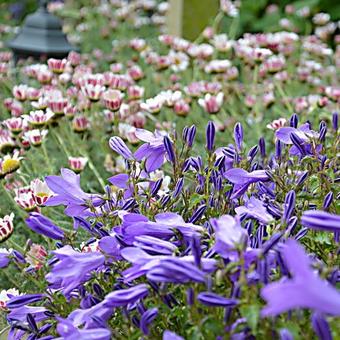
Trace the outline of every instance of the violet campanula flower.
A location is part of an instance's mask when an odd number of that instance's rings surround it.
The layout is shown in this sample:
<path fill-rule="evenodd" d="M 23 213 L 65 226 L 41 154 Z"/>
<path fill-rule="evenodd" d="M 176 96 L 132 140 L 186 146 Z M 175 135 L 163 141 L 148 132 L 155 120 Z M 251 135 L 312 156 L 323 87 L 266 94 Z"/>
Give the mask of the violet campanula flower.
<path fill-rule="evenodd" d="M 337 289 L 332 286 L 326 281 L 321 279 L 311 268 L 311 261 L 297 241 L 289 239 L 283 247 L 282 252 L 282 256 L 285 263 L 292 276 L 291 280 L 287 278 L 276 282 L 271 283 L 262 288 L 261 293 L 262 298 L 268 303 L 262 310 L 261 314 L 264 316 L 275 316 L 293 309 L 302 308 L 307 308 L 322 313 L 334 315 L 340 315 L 340 294 Z"/>
<path fill-rule="evenodd" d="M 89 194 L 83 191 L 80 186 L 80 176 L 68 169 L 63 168 L 61 171 L 61 176 L 47 176 L 45 180 L 49 188 L 54 194 L 53 196 L 49 198 L 45 204 L 47 206 L 53 206 L 64 205 L 66 206 L 65 213 L 69 216 L 73 216 L 82 215 L 88 208 L 87 201 L 92 200 L 93 197 Z"/>
<path fill-rule="evenodd" d="M 10 261 L 10 258 L 11 252 L 6 249 L 2 248 L 0 248 L 0 268 L 4 268 L 7 267 Z"/>
<path fill-rule="evenodd" d="M 143 334 L 148 335 L 149 333 L 149 327 L 153 320 L 157 317 L 158 313 L 158 309 L 156 308 L 151 308 L 144 312 L 141 318 L 140 323 L 140 327 L 143 333 Z"/>
<path fill-rule="evenodd" d="M 98 252 L 93 252 L 83 253 L 73 250 L 71 246 L 68 245 L 53 252 L 59 261 L 54 264 L 50 273 L 46 274 L 46 278 L 52 288 L 57 289 L 62 289 L 64 295 L 68 295 L 74 289 L 87 280 L 90 276 L 91 271 L 94 271 L 104 264 L 105 256 Z"/>
<path fill-rule="evenodd" d="M 59 322 L 57 328 L 57 333 L 63 337 L 59 338 L 56 338 L 56 340 L 66 340 L 83 339 L 110 340 L 111 338 L 111 333 L 108 329 L 104 328 L 79 329 L 72 324 L 72 322 L 66 319 L 59 318 Z"/>
<path fill-rule="evenodd" d="M 12 297 L 9 301 L 6 302 L 6 304 L 7 308 L 12 309 L 19 308 L 27 304 L 33 303 L 39 301 L 41 301 L 44 297 L 46 295 L 40 294 L 27 294 L 23 295 L 20 295 Z"/>
<path fill-rule="evenodd" d="M 270 223 L 273 219 L 272 215 L 269 214 L 262 201 L 259 200 L 252 196 L 246 203 L 245 206 L 240 206 L 235 208 L 235 210 L 238 215 L 245 214 L 255 219 L 264 224 L 266 224 Z"/>
<path fill-rule="evenodd" d="M 46 217 L 38 213 L 34 212 L 33 211 L 25 221 L 28 227 L 34 231 L 35 232 L 56 240 L 62 240 L 64 237 L 64 232 L 50 220 Z"/>
<path fill-rule="evenodd" d="M 120 307 L 137 302 L 139 300 L 145 298 L 148 294 L 148 288 L 146 284 L 140 284 L 130 288 L 117 290 L 110 293 L 105 297 L 105 306 L 116 307 Z"/>
<path fill-rule="evenodd" d="M 163 164 L 165 160 L 166 149 L 164 145 L 164 134 L 156 130 L 155 133 L 142 129 L 137 129 L 135 134 L 137 138 L 145 142 L 142 146 L 140 146 L 133 156 L 139 161 L 146 159 L 145 165 L 145 169 L 148 173 L 156 170 L 160 168 Z"/>
<path fill-rule="evenodd" d="M 208 306 L 217 307 L 228 307 L 237 305 L 238 301 L 235 299 L 226 298 L 217 294 L 210 292 L 202 292 L 197 295 L 197 300 L 204 305 Z"/>
<path fill-rule="evenodd" d="M 111 149 L 120 155 L 125 159 L 127 160 L 131 160 L 133 159 L 133 155 L 132 153 L 121 138 L 116 136 L 110 138 L 109 143 Z"/>
<path fill-rule="evenodd" d="M 340 232 L 340 215 L 332 214 L 324 211 L 318 210 L 309 210 L 303 212 L 301 219 L 301 224 L 306 227 L 313 229 L 324 231 L 335 232 Z"/>
<path fill-rule="evenodd" d="M 277 130 L 275 134 L 276 138 L 283 143 L 288 145 L 292 145 L 290 149 L 289 153 L 294 156 L 299 156 L 297 155 L 303 156 L 307 154 L 313 154 L 312 149 L 310 142 L 310 138 L 318 138 L 319 134 L 317 132 L 310 130 L 310 124 L 306 123 L 301 125 L 301 126 L 297 128 L 291 127 L 283 127 Z M 317 145 L 314 152 L 320 152 L 322 147 L 321 145 Z"/>
<path fill-rule="evenodd" d="M 222 217 L 210 219 L 210 222 L 214 229 L 215 233 L 216 242 L 214 246 L 215 251 L 225 258 L 229 257 L 231 251 L 236 250 L 237 246 L 243 244 L 247 238 L 247 231 L 242 227 L 238 218 L 235 218 L 229 215 L 223 215 Z"/>
<path fill-rule="evenodd" d="M 265 170 L 256 170 L 251 172 L 247 172 L 247 171 L 241 168 L 232 168 L 224 173 L 224 177 L 234 184 L 233 194 L 232 194 L 231 198 L 236 198 L 240 197 L 244 193 L 245 193 L 251 183 L 262 182 L 269 180 L 269 178 Z"/>

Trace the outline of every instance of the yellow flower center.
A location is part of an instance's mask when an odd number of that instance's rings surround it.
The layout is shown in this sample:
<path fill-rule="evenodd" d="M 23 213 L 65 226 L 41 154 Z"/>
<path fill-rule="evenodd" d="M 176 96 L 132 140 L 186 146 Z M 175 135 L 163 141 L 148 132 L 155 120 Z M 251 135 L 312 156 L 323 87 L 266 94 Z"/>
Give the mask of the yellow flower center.
<path fill-rule="evenodd" d="M 16 171 L 20 166 L 20 161 L 16 159 L 6 159 L 8 160 L 4 160 L 2 164 L 2 172 L 6 174 Z"/>

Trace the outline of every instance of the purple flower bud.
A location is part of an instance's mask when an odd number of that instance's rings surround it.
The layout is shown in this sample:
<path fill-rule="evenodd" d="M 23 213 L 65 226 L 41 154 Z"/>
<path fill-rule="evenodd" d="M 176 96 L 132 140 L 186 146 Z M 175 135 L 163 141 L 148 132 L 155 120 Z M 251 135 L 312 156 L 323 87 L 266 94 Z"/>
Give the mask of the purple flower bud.
<path fill-rule="evenodd" d="M 315 332 L 319 339 L 326 340 L 331 340 L 333 339 L 329 325 L 325 318 L 319 313 L 314 313 L 312 316 L 311 320 L 312 322 L 312 326 Z"/>
<path fill-rule="evenodd" d="M 236 147 L 239 152 L 242 150 L 243 138 L 243 128 L 240 122 L 237 122 L 234 128 L 234 139 Z"/>
<path fill-rule="evenodd" d="M 28 227 L 34 231 L 38 233 L 53 239 L 58 240 L 62 240 L 64 237 L 64 233 L 62 229 L 53 224 L 53 222 L 46 217 L 38 213 L 34 212 L 32 212 L 28 218 L 25 221 Z"/>
<path fill-rule="evenodd" d="M 247 157 L 249 162 L 253 162 L 252 161 L 256 155 L 259 149 L 258 145 L 256 145 L 252 147 L 249 151 Z"/>
<path fill-rule="evenodd" d="M 332 116 L 332 126 L 334 131 L 337 131 L 338 129 L 339 114 L 336 112 L 334 112 Z"/>
<path fill-rule="evenodd" d="M 192 305 L 194 304 L 195 294 L 194 289 L 191 287 L 190 286 L 187 290 L 187 304 L 191 306 Z"/>
<path fill-rule="evenodd" d="M 296 113 L 295 113 L 291 116 L 290 121 L 290 126 L 294 128 L 297 128 L 298 124 L 298 117 Z"/>
<path fill-rule="evenodd" d="M 200 238 L 195 236 L 194 235 L 191 239 L 191 250 L 193 257 L 194 255 L 195 265 L 198 267 L 202 266 L 201 265 L 201 256 L 202 252 L 200 242 Z"/>
<path fill-rule="evenodd" d="M 189 220 L 189 223 L 194 223 L 202 217 L 205 212 L 207 208 L 208 207 L 204 204 L 200 206 L 199 206 L 194 212 L 192 216 Z"/>
<path fill-rule="evenodd" d="M 215 128 L 215 124 L 211 121 L 209 121 L 206 130 L 206 147 L 209 152 L 212 152 L 214 148 L 215 137 L 215 133 L 216 129 Z"/>
<path fill-rule="evenodd" d="M 283 235 L 283 234 L 279 232 L 280 233 L 275 233 L 270 239 L 263 244 L 262 249 L 262 254 L 264 254 L 264 255 L 270 251 L 280 240 Z"/>
<path fill-rule="evenodd" d="M 288 192 L 285 198 L 284 209 L 282 220 L 284 222 L 285 222 L 290 218 L 295 206 L 296 195 L 294 190 L 292 190 Z"/>
<path fill-rule="evenodd" d="M 102 297 L 104 296 L 104 292 L 100 285 L 98 283 L 94 283 L 93 285 L 93 289 L 96 294 L 98 297 Z"/>
<path fill-rule="evenodd" d="M 308 177 L 309 173 L 308 171 L 304 171 L 300 176 L 297 181 L 296 184 L 296 186 L 299 186 L 303 184 Z"/>
<path fill-rule="evenodd" d="M 192 147 L 193 144 L 195 139 L 196 131 L 196 127 L 197 126 L 193 125 L 189 128 L 186 141 L 188 146 L 191 147 Z"/>
<path fill-rule="evenodd" d="M 164 209 L 169 202 L 171 198 L 169 195 L 164 195 L 161 199 L 160 204 L 161 202 L 161 207 Z"/>
<path fill-rule="evenodd" d="M 186 126 L 183 128 L 182 134 L 182 138 L 185 143 L 187 140 L 187 139 L 189 128 L 190 127 Z"/>
<path fill-rule="evenodd" d="M 163 141 L 166 152 L 168 156 L 170 162 L 174 164 L 176 160 L 176 158 L 175 153 L 173 148 L 173 144 L 168 136 L 165 136 Z"/>
<path fill-rule="evenodd" d="M 318 139 L 321 143 L 325 141 L 325 137 L 327 132 L 327 126 L 325 125 L 323 125 L 320 130 L 319 137 Z"/>
<path fill-rule="evenodd" d="M 124 158 L 128 160 L 132 160 L 133 158 L 132 152 L 129 149 L 124 142 L 120 137 L 114 136 L 116 137 L 111 137 L 109 141 L 109 146 L 110 144 L 111 149 L 120 155 Z"/>
<path fill-rule="evenodd" d="M 304 141 L 295 133 L 293 132 L 291 133 L 290 134 L 290 139 L 293 144 L 299 151 L 302 156 L 304 156 L 306 153 L 304 145 Z"/>
<path fill-rule="evenodd" d="M 140 322 L 140 327 L 145 336 L 149 334 L 149 326 L 153 320 L 157 317 L 158 313 L 158 309 L 156 308 L 152 308 L 148 310 L 142 315 Z"/>
<path fill-rule="evenodd" d="M 327 211 L 331 204 L 333 200 L 333 198 L 334 196 L 332 191 L 330 191 L 325 197 L 323 203 L 323 209 Z"/>
<path fill-rule="evenodd" d="M 266 157 L 266 147 L 265 140 L 262 136 L 259 140 L 259 146 L 261 157 L 264 158 Z"/>
<path fill-rule="evenodd" d="M 298 219 L 296 216 L 294 216 L 290 218 L 287 223 L 287 231 L 288 235 L 292 235 L 297 225 Z"/>
<path fill-rule="evenodd" d="M 26 263 L 26 261 L 24 255 L 19 252 L 20 251 L 14 250 L 13 249 L 12 253 L 17 261 L 20 263 Z"/>
<path fill-rule="evenodd" d="M 197 299 L 198 301 L 204 305 L 208 306 L 217 307 L 227 307 L 234 306 L 238 304 L 238 300 L 226 298 L 217 294 L 210 292 L 203 292 L 198 294 Z"/>
<path fill-rule="evenodd" d="M 12 297 L 6 304 L 7 308 L 12 309 L 18 308 L 24 306 L 24 305 L 39 301 L 40 301 L 46 296 L 43 294 L 24 294 L 26 295 L 21 295 Z"/>
<path fill-rule="evenodd" d="M 163 178 L 161 178 L 155 182 L 154 181 L 151 185 L 151 197 L 152 197 L 156 196 L 159 190 L 160 189 L 163 182 Z"/>
<path fill-rule="evenodd" d="M 281 141 L 280 140 L 276 140 L 275 145 L 275 155 L 276 159 L 280 159 L 282 154 L 282 149 L 283 145 Z"/>
<path fill-rule="evenodd" d="M 321 156 L 320 162 L 320 166 L 321 170 L 324 169 L 325 163 L 327 159 L 327 157 L 328 156 L 325 155 Z"/>
<path fill-rule="evenodd" d="M 309 231 L 308 228 L 303 228 L 295 235 L 294 239 L 298 241 L 304 237 L 308 232 Z"/>
<path fill-rule="evenodd" d="M 175 187 L 174 190 L 173 194 L 173 198 L 177 198 L 180 194 L 182 191 L 184 183 L 184 178 L 180 178 L 177 182 Z"/>
<path fill-rule="evenodd" d="M 30 328 L 31 328 L 32 332 L 36 333 L 38 332 L 38 328 L 34 318 L 32 314 L 28 313 L 26 317 L 26 319 Z"/>
<path fill-rule="evenodd" d="M 39 329 L 39 334 L 43 334 L 46 333 L 51 329 L 52 325 L 53 324 L 47 324 L 49 323 L 45 324 Z"/>

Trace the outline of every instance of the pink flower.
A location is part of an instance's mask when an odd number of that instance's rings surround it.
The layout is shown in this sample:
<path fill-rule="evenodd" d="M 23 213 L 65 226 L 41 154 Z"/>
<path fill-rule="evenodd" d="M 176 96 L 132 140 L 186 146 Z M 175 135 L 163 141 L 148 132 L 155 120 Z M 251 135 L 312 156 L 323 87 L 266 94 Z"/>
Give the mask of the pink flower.
<path fill-rule="evenodd" d="M 267 128 L 272 130 L 276 130 L 284 126 L 285 126 L 286 122 L 286 119 L 284 118 L 280 118 L 276 120 L 275 120 L 270 123 L 266 125 Z"/>
<path fill-rule="evenodd" d="M 104 92 L 102 96 L 103 101 L 106 108 L 112 111 L 118 111 L 121 106 L 122 103 L 123 93 L 117 90 L 109 90 L 105 92 Z"/>
<path fill-rule="evenodd" d="M 51 197 L 53 193 L 52 192 L 48 187 L 46 183 L 37 178 L 32 181 L 31 180 L 30 187 L 33 198 L 35 202 L 38 206 L 42 206 L 45 204 L 49 197 Z"/>
<path fill-rule="evenodd" d="M 9 238 L 10 236 L 13 232 L 14 228 L 13 221 L 14 217 L 14 213 L 9 214 L 11 215 L 7 215 L 2 218 L 0 218 L 0 242 L 2 242 Z"/>
<path fill-rule="evenodd" d="M 206 94 L 204 98 L 200 98 L 197 103 L 207 112 L 211 114 L 214 114 L 219 112 L 222 106 L 223 102 L 224 95 L 221 91 L 215 96 L 210 94 Z"/>
<path fill-rule="evenodd" d="M 89 160 L 85 157 L 69 157 L 68 160 L 69 165 L 72 170 L 76 173 L 80 173 L 85 167 L 88 161 Z"/>
<path fill-rule="evenodd" d="M 63 73 L 65 69 L 67 63 L 67 59 L 59 59 L 51 58 L 47 61 L 49 69 L 54 73 L 59 74 Z"/>

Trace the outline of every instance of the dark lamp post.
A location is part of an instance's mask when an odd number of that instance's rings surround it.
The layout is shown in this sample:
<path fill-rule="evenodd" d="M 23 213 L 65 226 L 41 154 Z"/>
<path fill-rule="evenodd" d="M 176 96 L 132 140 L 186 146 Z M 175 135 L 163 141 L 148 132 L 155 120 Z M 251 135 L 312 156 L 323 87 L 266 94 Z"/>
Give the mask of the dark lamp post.
<path fill-rule="evenodd" d="M 42 56 L 60 58 L 65 57 L 70 51 L 78 49 L 69 43 L 65 35 L 62 31 L 62 25 L 60 19 L 47 11 L 47 0 L 39 1 L 39 7 L 37 11 L 32 14 L 27 16 L 19 33 L 15 38 L 7 43 L 7 46 L 13 49 L 15 61 L 21 58 L 33 57 L 38 58 Z"/>

